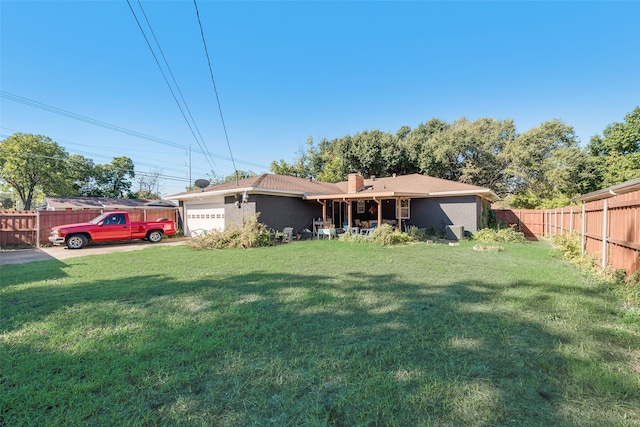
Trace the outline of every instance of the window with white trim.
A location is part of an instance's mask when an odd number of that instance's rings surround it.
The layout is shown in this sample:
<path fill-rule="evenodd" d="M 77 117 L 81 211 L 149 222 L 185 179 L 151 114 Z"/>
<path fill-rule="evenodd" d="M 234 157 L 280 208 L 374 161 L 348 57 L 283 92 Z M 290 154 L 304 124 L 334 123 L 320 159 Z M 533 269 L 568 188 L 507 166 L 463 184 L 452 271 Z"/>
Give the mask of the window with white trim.
<path fill-rule="evenodd" d="M 410 217 L 410 199 L 400 199 L 400 207 L 399 211 L 400 219 L 409 219 Z"/>

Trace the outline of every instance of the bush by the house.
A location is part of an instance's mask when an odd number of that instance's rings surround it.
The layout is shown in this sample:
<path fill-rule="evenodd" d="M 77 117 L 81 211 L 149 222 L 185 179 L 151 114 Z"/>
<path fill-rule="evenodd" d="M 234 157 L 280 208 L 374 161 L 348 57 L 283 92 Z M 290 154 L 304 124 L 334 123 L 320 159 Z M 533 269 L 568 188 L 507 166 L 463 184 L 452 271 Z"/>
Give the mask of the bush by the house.
<path fill-rule="evenodd" d="M 406 234 L 412 237 L 416 240 L 422 240 L 426 239 L 426 230 L 424 229 L 418 228 L 417 226 L 411 225 L 406 228 Z"/>
<path fill-rule="evenodd" d="M 482 242 L 495 243 L 522 243 L 526 241 L 524 233 L 517 231 L 515 225 L 513 225 L 508 228 L 501 228 L 497 229 L 487 228 L 482 229 L 472 234 L 472 239 Z"/>
<path fill-rule="evenodd" d="M 210 249 L 241 248 L 251 248 L 269 246 L 276 244 L 278 240 L 278 234 L 271 231 L 263 224 L 258 222 L 259 213 L 250 217 L 241 228 L 232 224 L 225 227 L 224 231 L 212 230 L 193 239 L 189 243 L 190 247 L 197 250 Z"/>
<path fill-rule="evenodd" d="M 395 230 L 389 224 L 384 224 L 374 229 L 370 236 L 363 236 L 358 234 L 352 235 L 349 233 L 344 233 L 340 238 L 341 241 L 352 242 L 372 242 L 384 246 L 406 243 L 418 240 L 415 236 Z"/>

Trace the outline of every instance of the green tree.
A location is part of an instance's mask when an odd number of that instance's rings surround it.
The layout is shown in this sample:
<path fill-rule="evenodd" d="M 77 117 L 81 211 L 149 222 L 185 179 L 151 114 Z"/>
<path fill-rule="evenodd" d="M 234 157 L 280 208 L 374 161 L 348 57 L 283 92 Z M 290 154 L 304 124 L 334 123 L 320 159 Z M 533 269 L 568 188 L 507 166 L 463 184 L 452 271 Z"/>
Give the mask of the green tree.
<path fill-rule="evenodd" d="M 132 184 L 131 180 L 135 177 L 134 164 L 132 160 L 126 156 L 114 157 L 110 164 L 102 165 L 96 165 L 93 170 L 93 177 L 90 184 L 85 189 L 83 195 L 95 197 L 114 197 L 116 198 L 129 196 Z"/>
<path fill-rule="evenodd" d="M 80 155 L 70 155 L 67 160 L 67 166 L 64 171 L 60 171 L 64 174 L 61 184 L 56 194 L 74 196 L 79 195 L 83 195 L 86 190 L 91 186 L 94 179 L 96 166 L 92 160 Z"/>
<path fill-rule="evenodd" d="M 40 193 L 56 194 L 62 188 L 66 187 L 64 172 L 67 166 L 68 154 L 63 148 L 46 136 L 17 133 L 0 142 L 0 179 L 16 191 L 22 203 L 23 208 L 27 210 L 31 209 L 35 194 Z"/>
<path fill-rule="evenodd" d="M 343 170 L 343 164 L 342 159 L 338 156 L 330 154 L 325 152 L 322 157 L 324 162 L 322 171 L 316 175 L 316 180 L 324 182 L 334 182 L 332 183 L 343 181 L 346 179 Z"/>
<path fill-rule="evenodd" d="M 297 152 L 297 156 L 292 163 L 288 163 L 282 159 L 278 161 L 272 161 L 270 167 L 271 172 L 276 174 L 300 177 L 304 178 L 315 175 L 314 172 L 312 163 L 317 161 L 316 159 L 319 155 L 316 149 L 312 138 L 308 137 L 306 144 L 306 149 L 302 149 Z"/>
<path fill-rule="evenodd" d="M 513 198 L 511 203 L 513 207 L 534 208 L 540 207 L 547 200 L 566 200 L 583 192 L 586 176 L 582 173 L 587 167 L 587 159 L 586 154 L 578 145 L 578 141 L 573 128 L 554 118 L 517 136 L 511 145 L 507 148 L 506 153 L 510 159 L 510 165 L 506 168 L 507 182 L 507 187 Z"/>
<path fill-rule="evenodd" d="M 515 126 L 512 120 L 498 120 L 490 118 L 484 118 L 472 121 L 462 118 L 449 125 L 434 118 L 427 126 L 422 126 L 416 134 L 422 139 L 419 161 L 421 172 L 431 176 L 458 181 L 494 189 L 499 193 L 505 192 L 505 169 L 512 163 L 505 150 L 515 140 L 516 134 Z"/>
<path fill-rule="evenodd" d="M 236 172 L 218 180 L 212 181 L 212 185 L 216 185 L 234 181 L 248 178 L 253 177 L 257 175 L 254 171 L 249 170 L 247 171 L 241 170 L 237 170 Z"/>
<path fill-rule="evenodd" d="M 623 122 L 618 122 L 608 125 L 603 132 L 602 136 L 596 135 L 592 137 L 587 147 L 591 162 L 594 164 L 597 175 L 597 179 L 593 189 L 604 188 L 640 177 L 640 107 L 636 107 L 632 112 L 626 115 Z"/>

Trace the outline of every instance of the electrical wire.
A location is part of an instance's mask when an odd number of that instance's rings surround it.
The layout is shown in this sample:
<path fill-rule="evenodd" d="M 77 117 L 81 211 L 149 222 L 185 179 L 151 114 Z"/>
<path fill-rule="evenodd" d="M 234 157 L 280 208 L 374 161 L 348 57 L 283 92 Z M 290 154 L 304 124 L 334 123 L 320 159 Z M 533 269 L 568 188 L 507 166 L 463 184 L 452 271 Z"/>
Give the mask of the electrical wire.
<path fill-rule="evenodd" d="M 190 122 L 189 122 L 181 105 L 177 98 L 175 93 L 169 82 L 165 73 L 156 55 L 132 6 L 130 0 L 126 0 L 129 7 L 150 51 L 168 87 L 175 102 L 179 109 L 190 131 L 203 153 L 205 153 L 205 157 L 209 163 L 213 173 L 217 174 L 215 165 L 211 156 L 207 157 L 206 152 L 201 142 L 197 137 Z"/>
<path fill-rule="evenodd" d="M 29 106 L 93 125 L 150 141 L 169 146 L 186 150 L 190 147 L 187 145 L 163 139 L 129 129 L 85 116 L 65 110 L 33 100 L 26 98 L 4 91 L 0 90 L 0 97 Z M 238 162 L 249 166 L 253 166 L 258 168 L 269 169 L 268 166 L 258 164 L 242 160 L 238 160 Z M 224 160 L 231 160 L 231 158 L 226 156 L 213 154 L 214 157 Z M 205 155 L 203 151 L 195 149 L 194 152 Z M 2 137 L 8 137 L 11 135 L 5 135 Z"/>
<path fill-rule="evenodd" d="M 223 115 L 220 101 L 214 77 L 213 73 L 210 59 L 205 38 L 203 28 L 201 23 L 200 16 L 196 0 L 194 0 L 194 5 L 196 13 L 197 19 L 200 29 L 201 35 L 207 60 L 210 74 L 215 94 L 220 116 L 226 140 L 229 152 L 234 170 L 237 174 L 237 170 L 233 156 Z"/>
<path fill-rule="evenodd" d="M 156 176 L 160 177 L 164 179 L 170 179 L 190 183 L 189 179 L 187 178 L 163 174 L 162 173 L 156 174 L 152 172 L 138 171 L 134 170 L 134 177 L 139 175 L 144 176 Z M 28 158 L 41 158 L 57 160 L 62 161 L 66 163 L 71 163 L 72 159 L 56 157 L 57 156 L 48 156 L 46 155 L 28 152 L 15 153 L 15 155 L 19 157 L 22 156 Z M 117 171 L 123 172 L 128 171 L 125 169 L 113 169 Z"/>
<path fill-rule="evenodd" d="M 206 143 L 205 142 L 203 137 L 191 112 L 175 77 L 158 40 L 141 3 L 140 0 L 138 0 L 138 4 L 141 10 L 147 24 L 166 67 L 170 75 L 178 93 L 181 99 L 197 133 L 206 151 L 206 155 L 213 160 L 213 156 L 212 156 Z"/>

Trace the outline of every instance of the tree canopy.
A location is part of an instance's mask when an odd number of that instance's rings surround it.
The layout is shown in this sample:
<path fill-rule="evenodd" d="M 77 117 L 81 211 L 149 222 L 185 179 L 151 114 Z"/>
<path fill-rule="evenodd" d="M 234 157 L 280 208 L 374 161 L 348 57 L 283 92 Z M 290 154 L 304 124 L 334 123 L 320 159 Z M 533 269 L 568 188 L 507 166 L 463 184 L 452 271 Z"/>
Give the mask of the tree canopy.
<path fill-rule="evenodd" d="M 573 128 L 560 120 L 553 119 L 520 133 L 511 119 L 482 118 L 472 121 L 462 118 L 450 123 L 437 118 L 421 123 L 414 130 L 404 125 L 395 134 L 378 130 L 367 130 L 331 140 L 323 139 L 316 143 L 309 137 L 305 150 L 299 151 L 291 164 L 283 160 L 271 162 L 271 172 L 302 177 L 312 176 L 321 181 L 334 182 L 346 180 L 349 173 L 357 172 L 365 176 L 374 175 L 382 177 L 397 174 L 418 173 L 490 188 L 514 207 L 534 208 L 566 205 L 572 197 L 626 180 L 640 177 L 640 108 L 636 108 L 622 123 L 614 123 L 605 129 L 602 136 L 594 136 L 587 148 L 582 148 Z"/>
<path fill-rule="evenodd" d="M 123 156 L 114 158 L 110 164 L 96 165 L 92 160 L 79 155 L 70 155 L 61 146 L 47 136 L 17 133 L 0 142 L 0 180 L 5 188 L 12 188 L 20 200 L 23 209 L 30 210 L 36 198 L 39 200 L 45 195 L 74 196 L 129 197 L 132 183 L 131 179 L 135 176 L 133 160 Z"/>
<path fill-rule="evenodd" d="M 605 187 L 613 185 L 632 179 L 640 177 L 640 107 L 636 107 L 632 112 L 626 115 L 623 122 L 618 122 L 608 125 L 603 132 L 603 136 L 597 135 L 592 137 L 587 147 L 598 181 Z"/>
<path fill-rule="evenodd" d="M 49 138 L 41 135 L 36 135 L 16 133 L 0 143 L 0 179 L 15 190 L 21 201 L 24 209 L 30 209 L 34 196 L 37 192 L 57 192 L 69 182 L 64 176 L 68 156 L 64 149 Z"/>

